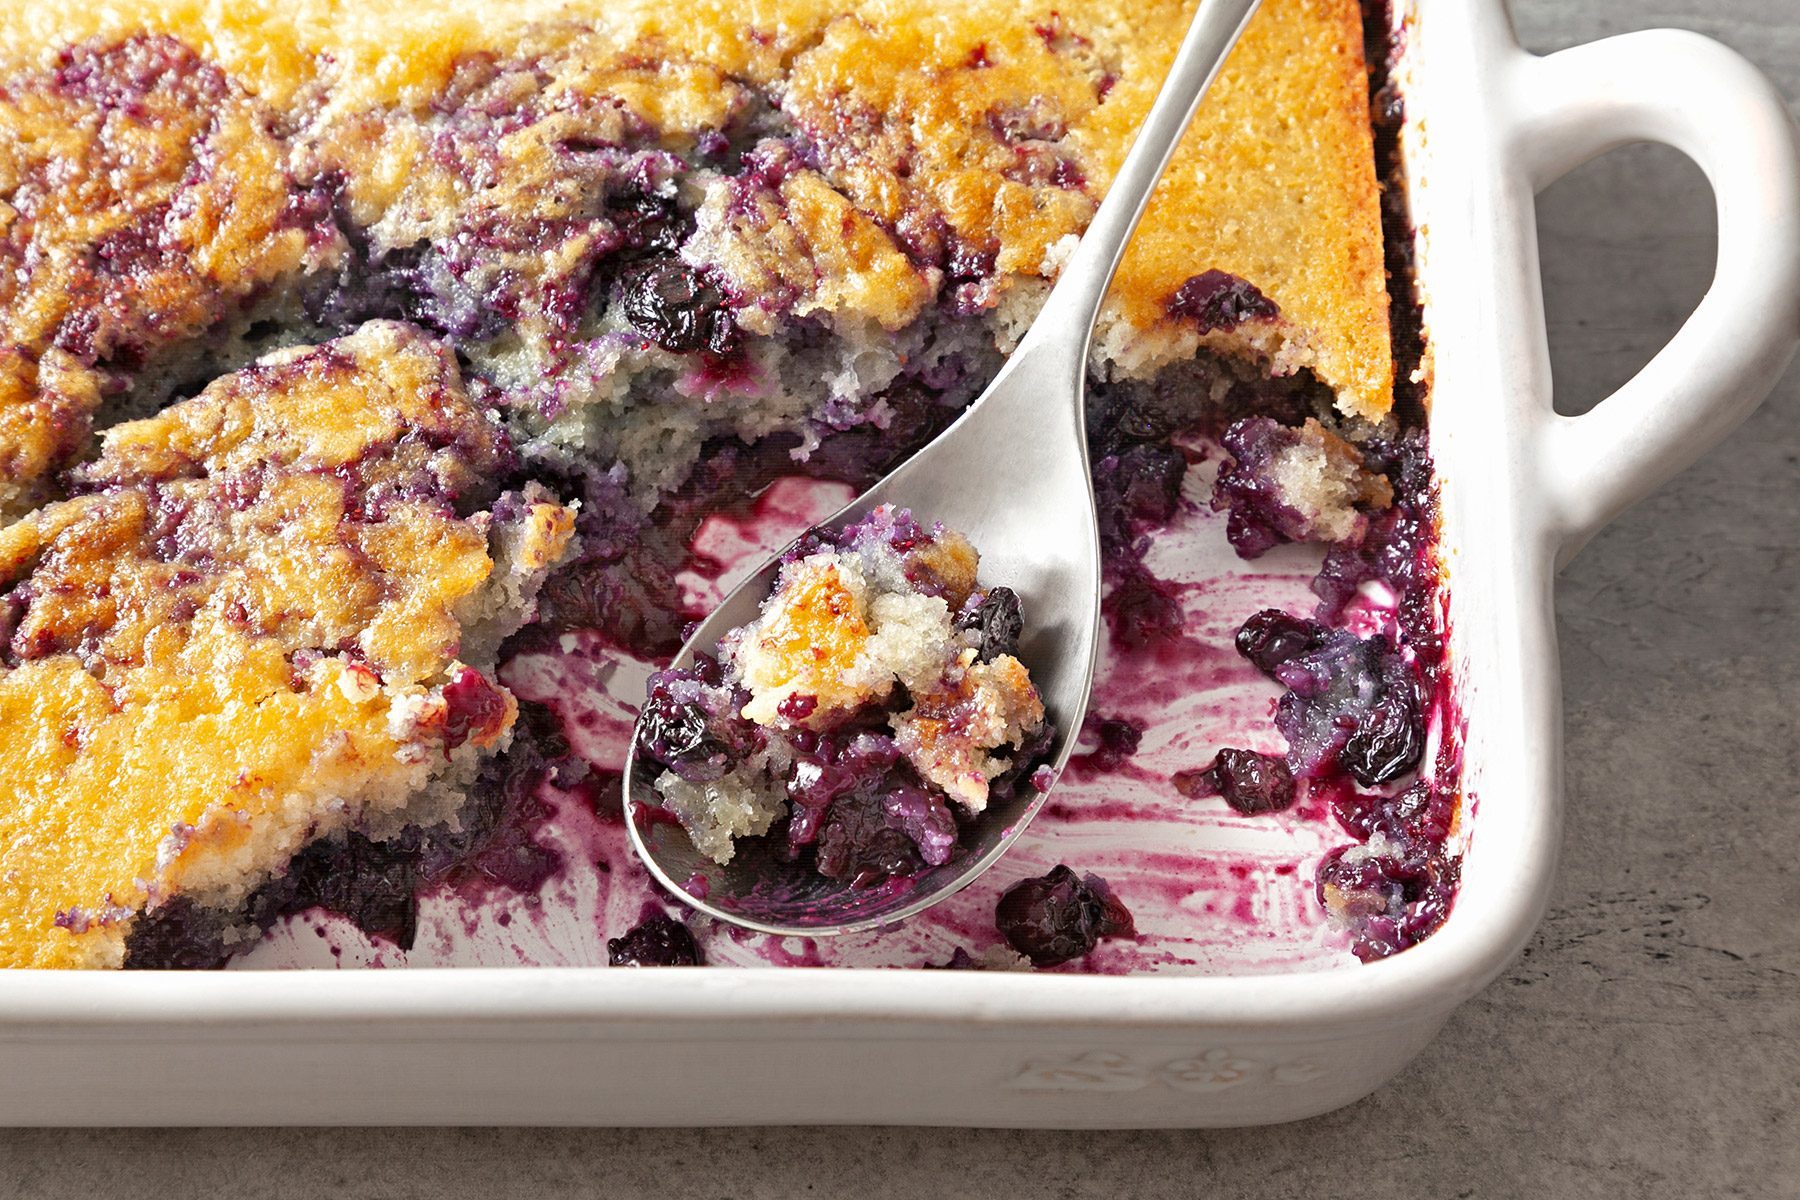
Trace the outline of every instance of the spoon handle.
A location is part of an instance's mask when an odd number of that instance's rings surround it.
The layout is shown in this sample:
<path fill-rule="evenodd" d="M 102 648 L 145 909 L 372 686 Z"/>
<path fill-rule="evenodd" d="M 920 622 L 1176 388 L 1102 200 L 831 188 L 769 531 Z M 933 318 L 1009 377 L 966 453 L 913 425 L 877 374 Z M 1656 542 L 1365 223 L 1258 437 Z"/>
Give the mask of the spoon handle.
<path fill-rule="evenodd" d="M 1095 321 L 1108 288 L 1151 195 L 1205 93 L 1261 0 L 1202 0 L 1155 101 L 1097 211 L 1015 357 L 1046 344 L 1078 350 L 1077 369 L 1085 363 Z"/>

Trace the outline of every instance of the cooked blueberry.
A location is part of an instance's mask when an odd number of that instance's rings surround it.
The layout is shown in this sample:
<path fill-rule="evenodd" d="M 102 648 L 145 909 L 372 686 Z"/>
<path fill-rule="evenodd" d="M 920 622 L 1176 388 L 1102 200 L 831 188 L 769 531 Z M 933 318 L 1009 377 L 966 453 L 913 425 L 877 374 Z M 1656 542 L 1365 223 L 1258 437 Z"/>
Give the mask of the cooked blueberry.
<path fill-rule="evenodd" d="M 1433 788 L 1419 780 L 1393 797 L 1347 789 L 1331 802 L 1333 814 L 1343 826 L 1364 841 L 1379 833 L 1389 841 L 1406 848 L 1427 851 L 1443 846 L 1449 835 L 1456 809 L 1455 794 Z"/>
<path fill-rule="evenodd" d="M 1220 751 L 1211 766 L 1197 773 L 1182 773 L 1176 787 L 1191 796 L 1214 794 L 1221 796 L 1231 808 L 1248 816 L 1284 810 L 1294 803 L 1296 790 L 1293 775 L 1283 758 L 1248 750 L 1227 748 Z"/>
<path fill-rule="evenodd" d="M 1384 473 L 1392 485 L 1394 504 L 1374 517 L 1361 543 L 1332 545 L 1311 589 L 1321 598 L 1318 611 L 1322 619 L 1335 620 L 1365 581 L 1380 581 L 1402 599 L 1402 622 L 1409 635 L 1433 625 L 1426 600 L 1433 582 L 1431 549 L 1436 526 L 1436 498 L 1429 459 L 1422 435 L 1410 432 L 1396 441 L 1374 441 L 1362 447 L 1366 467 Z M 1435 640 L 1435 631 L 1414 644 L 1423 651 Z"/>
<path fill-rule="evenodd" d="M 1418 765 L 1424 746 L 1423 722 L 1418 703 L 1418 689 L 1410 667 L 1388 639 L 1379 635 L 1365 640 L 1335 629 L 1316 648 L 1283 661 L 1275 670 L 1275 677 L 1289 689 L 1277 704 L 1276 724 L 1288 742 L 1288 763 L 1296 776 L 1313 778 L 1340 766 L 1370 786 L 1395 778 Z"/>
<path fill-rule="evenodd" d="M 1329 854 L 1318 869 L 1317 888 L 1320 901 L 1353 931 L 1353 951 L 1365 961 L 1386 957 L 1416 943 L 1439 927 L 1450 913 L 1459 876 L 1459 862 L 1443 854 L 1440 847 L 1407 847 L 1391 843 L 1345 847 Z"/>
<path fill-rule="evenodd" d="M 616 967 L 693 966 L 702 964 L 701 954 L 692 934 L 686 925 L 664 914 L 656 914 L 647 918 L 620 938 L 610 939 L 607 944 L 609 965 Z"/>
<path fill-rule="evenodd" d="M 1127 719 L 1097 719 L 1092 725 L 1099 744 L 1088 757 L 1088 765 L 1102 771 L 1115 771 L 1138 750 L 1143 734 L 1143 728 Z"/>
<path fill-rule="evenodd" d="M 1103 548 L 1116 553 L 1135 547 L 1145 522 L 1165 522 L 1177 512 L 1188 461 L 1178 449 L 1164 442 L 1126 444 L 1115 452 L 1095 457 L 1093 480 Z"/>
<path fill-rule="evenodd" d="M 807 720 L 817 709 L 818 701 L 816 696 L 802 693 L 794 693 L 783 698 L 777 706 L 777 713 L 783 720 L 796 724 Z"/>
<path fill-rule="evenodd" d="M 666 256 L 651 259 L 627 273 L 621 283 L 621 302 L 626 319 L 633 327 L 665 349 L 677 353 L 691 353 L 703 350 L 723 354 L 734 348 L 737 329 L 720 293 L 693 268 L 675 257 Z"/>
<path fill-rule="evenodd" d="M 637 728 L 638 746 L 649 756 L 667 766 L 709 758 L 722 749 L 710 737 L 707 716 L 696 704 L 682 702 L 665 693 L 653 693 L 642 710 Z"/>
<path fill-rule="evenodd" d="M 909 509 L 881 506 L 857 522 L 841 531 L 839 537 L 851 543 L 861 543 L 864 539 L 884 543 L 897 553 L 903 555 L 930 543 L 935 539 L 932 531 L 926 528 Z"/>
<path fill-rule="evenodd" d="M 787 789 L 792 805 L 787 832 L 788 845 L 793 852 L 817 842 L 824 820 L 838 798 L 858 794 L 869 798 L 902 782 L 895 768 L 902 754 L 886 726 L 878 730 L 853 726 L 817 734 L 803 728 L 790 733 L 796 761 Z M 838 836 L 843 837 L 852 831 L 845 829 Z"/>
<path fill-rule="evenodd" d="M 1058 865 L 1042 878 L 1022 880 L 1003 894 L 996 911 L 996 925 L 1013 949 L 1031 960 L 1035 966 L 1053 966 L 1088 954 L 1102 937 L 1132 937 L 1136 930 L 1130 915 L 1104 882 L 1095 876 L 1079 877 L 1067 865 Z"/>
<path fill-rule="evenodd" d="M 674 199 L 638 189 L 632 189 L 608 201 L 608 214 L 615 222 L 627 248 L 642 252 L 672 252 L 679 248 L 689 232 L 688 223 L 679 212 Z"/>
<path fill-rule="evenodd" d="M 453 750 L 472 738 L 483 739 L 491 738 L 504 724 L 507 714 L 507 697 L 478 671 L 464 667 L 441 691 L 446 705 L 443 729 L 445 750 Z"/>
<path fill-rule="evenodd" d="M 1221 270 L 1211 269 L 1188 279 L 1178 288 L 1166 306 L 1172 315 L 1193 320 L 1201 332 L 1231 329 L 1248 320 L 1272 318 L 1280 313 L 1277 305 L 1252 284 L 1237 276 Z"/>
<path fill-rule="evenodd" d="M 218 914 L 201 909 L 188 897 L 178 896 L 132 922 L 126 937 L 125 969 L 180 970 L 217 969 L 225 965 L 234 951 L 226 936 L 231 930 L 229 921 Z"/>
<path fill-rule="evenodd" d="M 890 788 L 881 795 L 881 806 L 888 825 L 903 832 L 912 843 L 918 855 L 928 867 L 940 865 L 949 860 L 955 847 L 958 831 L 955 818 L 939 794 L 925 788 L 905 783 Z"/>
<path fill-rule="evenodd" d="M 1360 847 L 1340 847 L 1328 854 L 1318 869 L 1317 884 L 1320 900 L 1336 916 L 1349 920 L 1385 915 L 1396 916 L 1404 902 L 1404 884 L 1398 876 L 1404 869 L 1400 860 L 1367 853 Z"/>
<path fill-rule="evenodd" d="M 1175 514 L 1188 461 L 1177 448 L 1166 443 L 1132 445 L 1104 461 L 1096 470 L 1098 492 L 1116 502 L 1126 515 L 1152 521 L 1165 521 Z"/>
<path fill-rule="evenodd" d="M 1272 608 L 1260 611 L 1245 621 L 1237 633 L 1235 641 L 1237 651 L 1271 679 L 1280 665 L 1297 656 L 1318 648 L 1325 636 L 1325 628 L 1314 621 L 1295 617 L 1281 610 Z"/>
<path fill-rule="evenodd" d="M 1013 589 L 1002 586 L 990 589 L 977 607 L 962 620 L 962 628 L 978 631 L 980 637 L 978 655 L 980 661 L 989 662 L 1003 655 L 1016 655 L 1023 624 L 1021 604 Z"/>
<path fill-rule="evenodd" d="M 1280 544 L 1305 538 L 1308 527 L 1306 516 L 1287 502 L 1285 492 L 1273 469 L 1279 453 L 1299 441 L 1296 432 L 1267 417 L 1251 417 L 1234 422 L 1221 437 L 1221 446 L 1230 457 L 1216 476 L 1211 504 L 1215 511 L 1228 510 L 1227 539 L 1242 558 L 1253 559 Z"/>
<path fill-rule="evenodd" d="M 867 886 L 891 877 L 913 875 L 920 871 L 923 862 L 912 839 L 901 829 L 890 824 L 880 798 L 868 795 L 853 795 L 840 798 L 832 804 L 818 833 L 817 867 L 821 876 L 848 881 L 854 886 Z"/>
<path fill-rule="evenodd" d="M 1150 520 L 1165 521 L 1175 514 L 1188 461 L 1178 449 L 1166 443 L 1131 447 L 1119 456 L 1122 497 L 1131 515 Z"/>
<path fill-rule="evenodd" d="M 955 849 L 959 828 L 940 791 L 924 787 L 902 756 L 880 713 L 869 715 L 870 725 L 835 729 L 819 735 L 801 729 L 792 736 L 796 762 L 787 786 L 791 804 L 786 834 L 789 851 L 797 856 L 806 846 L 816 846 L 816 864 L 819 874 L 858 886 L 871 886 L 891 877 L 913 875 L 948 861 Z"/>
<path fill-rule="evenodd" d="M 1384 686 L 1384 696 L 1357 718 L 1357 725 L 1340 754 L 1340 765 L 1362 784 L 1373 787 L 1396 779 L 1415 768 L 1424 754 L 1425 730 L 1416 695 L 1409 678 L 1394 678 Z"/>
<path fill-rule="evenodd" d="M 1134 567 L 1106 597 L 1102 608 L 1113 636 L 1127 648 L 1138 648 L 1179 637 L 1183 626 L 1183 613 L 1172 586 L 1154 577 L 1140 567 Z"/>

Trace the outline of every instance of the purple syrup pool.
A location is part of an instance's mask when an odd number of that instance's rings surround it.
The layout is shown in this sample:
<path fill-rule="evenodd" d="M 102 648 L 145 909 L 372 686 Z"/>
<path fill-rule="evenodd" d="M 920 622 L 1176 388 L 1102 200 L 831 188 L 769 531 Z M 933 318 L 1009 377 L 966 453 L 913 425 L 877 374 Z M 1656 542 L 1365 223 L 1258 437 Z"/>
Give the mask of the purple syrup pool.
<path fill-rule="evenodd" d="M 1306 615 L 1318 602 L 1308 586 L 1322 558 L 1317 548 L 1284 545 L 1249 563 L 1235 556 L 1224 535 L 1225 516 L 1209 511 L 1212 469 L 1189 470 L 1179 509 L 1148 549 L 1144 564 L 1181 611 L 1180 634 L 1127 648 L 1105 630 L 1091 712 L 1142 731 L 1130 754 L 1102 753 L 1096 719 L 1042 813 L 1001 863 L 974 885 L 896 930 L 836 939 L 773 938 L 690 921 L 703 960 L 715 966 L 919 966 L 951 962 L 960 951 L 976 960 L 1003 960 L 1006 945 L 993 917 L 1000 896 L 1015 884 L 1064 863 L 1105 880 L 1132 914 L 1134 936 L 1101 939 L 1089 955 L 1049 970 L 1068 972 L 1202 974 L 1276 972 L 1328 966 L 1355 968 L 1348 933 L 1329 919 L 1315 892 L 1319 864 L 1355 839 L 1331 814 L 1333 795 L 1300 779 L 1290 808 L 1245 816 L 1214 795 L 1185 796 L 1172 777 L 1208 767 L 1222 747 L 1281 753 L 1272 717 L 1282 690 L 1236 652 L 1233 638 L 1246 616 L 1271 606 Z M 546 779 L 539 796 L 552 815 L 535 836 L 562 856 L 564 867 L 532 897 L 490 888 L 442 887 L 420 896 L 416 944 L 406 953 L 366 936 L 346 922 L 312 913 L 290 918 L 233 966 L 606 965 L 608 941 L 637 926 L 648 904 L 679 913 L 679 902 L 659 897 L 631 854 L 619 813 L 618 774 L 650 664 L 623 656 L 590 634 L 570 634 L 519 653 L 501 674 L 518 697 L 552 709 L 571 750 L 594 769 L 568 790 Z M 770 553 L 850 498 L 844 486 L 789 478 L 768 489 L 746 515 L 708 517 L 693 539 L 696 566 L 680 576 L 685 598 L 701 611 Z M 1378 592 L 1357 602 L 1346 623 L 1362 635 L 1378 632 L 1395 617 Z M 1444 737 L 1445 713 L 1432 709 L 1426 760 L 1432 762 Z"/>

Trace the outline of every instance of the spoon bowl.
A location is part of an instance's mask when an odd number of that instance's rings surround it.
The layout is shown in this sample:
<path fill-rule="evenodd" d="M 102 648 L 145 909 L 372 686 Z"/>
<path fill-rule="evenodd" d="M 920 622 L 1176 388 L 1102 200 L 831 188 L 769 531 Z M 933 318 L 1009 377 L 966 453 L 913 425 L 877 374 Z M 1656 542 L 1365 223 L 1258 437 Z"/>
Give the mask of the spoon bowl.
<path fill-rule="evenodd" d="M 1085 369 L 1094 321 L 1128 239 L 1178 139 L 1259 0 L 1204 0 L 1161 91 L 1111 188 L 1028 333 L 986 390 L 934 442 L 820 525 L 836 531 L 885 504 L 911 510 L 919 520 L 962 531 L 980 551 L 983 581 L 1007 586 L 1019 595 L 1026 621 L 1017 656 L 1029 671 L 1057 733 L 1046 762 L 1058 776 L 1076 746 L 1092 685 L 1100 615 L 1101 559 L 1085 432 Z M 879 885 L 858 887 L 806 871 L 780 856 L 771 838 L 741 839 L 730 864 L 721 865 L 697 851 L 682 826 L 661 807 L 653 787 L 655 764 L 643 764 L 635 736 L 624 768 L 626 826 L 637 853 L 661 884 L 693 907 L 732 924 L 770 934 L 812 936 L 862 931 L 894 924 L 961 890 L 997 861 L 1043 805 L 1048 793 L 1028 787 L 994 801 L 961 835 L 950 861 Z M 692 634 L 672 662 L 686 668 L 730 631 L 755 620 L 777 581 L 779 554 L 739 584 Z"/>

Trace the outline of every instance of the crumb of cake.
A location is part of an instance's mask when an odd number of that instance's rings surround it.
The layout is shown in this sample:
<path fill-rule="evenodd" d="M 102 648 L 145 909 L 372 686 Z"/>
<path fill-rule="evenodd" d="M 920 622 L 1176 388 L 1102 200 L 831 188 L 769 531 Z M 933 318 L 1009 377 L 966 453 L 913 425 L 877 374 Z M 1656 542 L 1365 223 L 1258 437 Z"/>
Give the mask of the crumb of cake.
<path fill-rule="evenodd" d="M 0 961 L 39 965 L 118 962 L 133 919 L 177 898 L 230 908 L 310 840 L 353 826 L 377 829 L 452 812 L 421 813 L 412 801 L 462 779 L 508 739 L 517 706 L 463 641 L 493 643 L 528 617 L 530 592 L 569 547 L 570 518 L 541 493 L 529 502 L 495 495 L 494 476 L 509 450 L 492 416 L 467 396 L 449 353 L 408 327 L 379 323 L 332 344 L 273 356 L 150 418 L 112 429 L 99 458 L 76 471 L 78 493 L 0 530 L 0 581 L 13 616 L 0 665 L 0 725 L 12 750 L 0 768 L 12 804 L 0 816 L 10 856 L 0 883 Z"/>
<path fill-rule="evenodd" d="M 1388 478 L 1367 468 L 1358 449 L 1311 418 L 1298 428 L 1284 426 L 1267 417 L 1250 417 L 1234 423 L 1220 439 L 1231 460 L 1216 479 L 1212 504 L 1215 510 L 1229 511 L 1228 536 L 1241 557 L 1254 558 L 1279 543 L 1297 541 L 1341 543 L 1360 543 L 1373 514 L 1389 507 L 1394 494 Z"/>
<path fill-rule="evenodd" d="M 678 819 L 699 852 L 722 864 L 732 860 L 737 839 L 765 835 L 786 810 L 787 796 L 780 778 L 780 768 L 773 765 L 764 751 L 715 780 L 691 782 L 669 771 L 656 778 L 655 789 L 664 808 Z"/>
<path fill-rule="evenodd" d="M 1024 666 L 1010 653 L 984 662 L 951 616 L 972 598 L 978 562 L 975 550 L 961 533 L 940 528 L 926 534 L 905 511 L 884 506 L 840 537 L 841 551 L 821 550 L 786 564 L 760 618 L 722 642 L 722 650 L 749 694 L 740 715 L 760 725 L 823 731 L 885 704 L 899 686 L 912 702 L 887 718 L 902 753 L 924 779 L 940 787 L 973 815 L 985 809 L 989 781 L 1012 767 L 1010 755 L 1043 725 L 1044 708 Z M 808 697 L 805 716 L 793 717 L 791 700 Z"/>
<path fill-rule="evenodd" d="M 958 833 L 950 803 L 971 819 L 984 811 L 999 780 L 1015 787 L 1050 740 L 1043 705 L 1024 665 L 1013 654 L 1022 624 L 1016 594 L 979 588 L 976 549 L 956 531 L 924 528 L 907 512 L 886 505 L 833 537 L 811 534 L 788 557 L 758 618 L 720 640 L 720 658 L 654 677 L 639 734 L 639 748 L 665 768 L 654 784 L 664 807 L 680 821 L 702 854 L 729 863 L 738 838 L 768 834 L 785 817 L 792 848 L 814 847 L 821 874 L 872 882 L 947 862 Z"/>
<path fill-rule="evenodd" d="M 925 779 L 938 786 L 970 812 L 978 814 L 986 807 L 990 781 L 1011 768 L 1012 754 L 1043 724 L 1044 708 L 1023 664 L 1009 654 L 989 663 L 978 662 L 976 648 L 964 648 L 952 669 L 944 672 L 946 682 L 916 693 L 913 705 L 890 719 L 900 749 Z"/>

